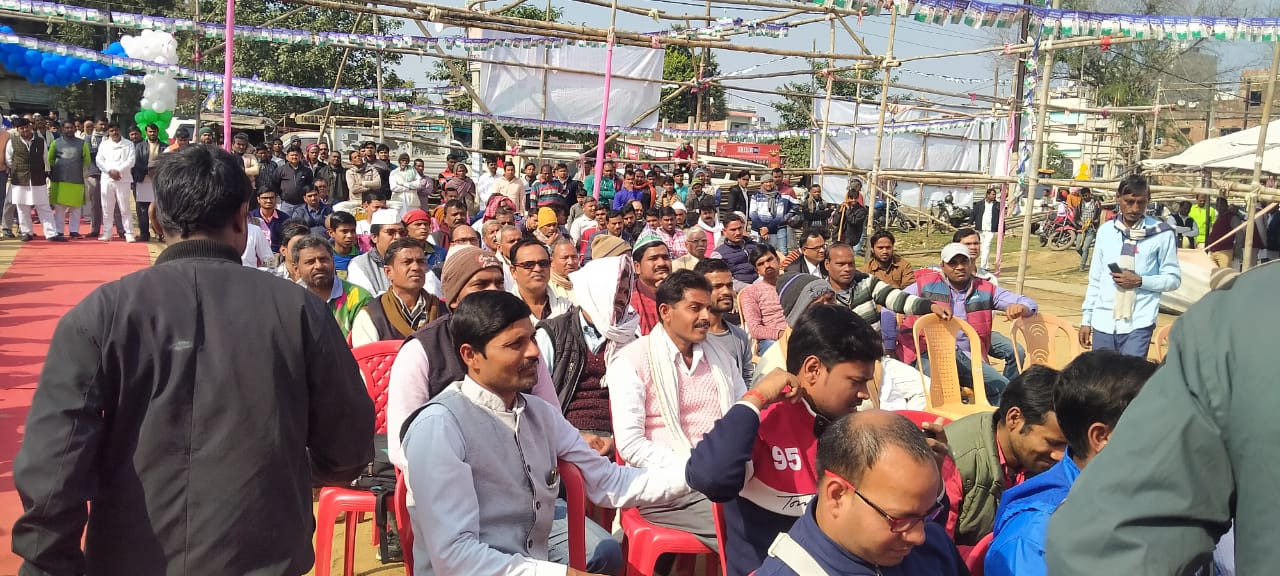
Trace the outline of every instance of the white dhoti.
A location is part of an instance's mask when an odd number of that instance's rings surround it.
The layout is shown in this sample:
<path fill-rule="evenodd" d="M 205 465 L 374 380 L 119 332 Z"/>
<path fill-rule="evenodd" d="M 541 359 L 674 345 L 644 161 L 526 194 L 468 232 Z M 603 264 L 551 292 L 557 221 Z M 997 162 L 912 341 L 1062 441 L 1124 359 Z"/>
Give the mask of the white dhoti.
<path fill-rule="evenodd" d="M 58 234 L 57 229 L 54 225 L 55 218 L 49 203 L 49 193 L 47 185 L 33 186 L 23 186 L 12 184 L 10 192 L 11 202 L 16 208 L 19 224 L 19 230 L 21 234 L 33 234 L 33 223 L 30 211 L 34 207 L 41 222 L 45 238 L 50 238 Z"/>
<path fill-rule="evenodd" d="M 154 202 L 154 190 L 152 181 L 150 175 L 140 182 L 137 182 L 134 188 L 135 192 L 135 202 Z M 127 201 L 126 203 L 122 205 L 127 205 Z"/>
<path fill-rule="evenodd" d="M 112 237 L 114 222 L 110 216 L 119 204 L 123 230 L 127 240 L 133 241 L 134 237 L 133 230 L 133 212 L 130 208 L 130 200 L 129 196 L 131 181 L 115 180 L 105 175 L 101 180 L 101 202 L 103 211 L 102 234 L 99 239 L 108 240 Z"/>

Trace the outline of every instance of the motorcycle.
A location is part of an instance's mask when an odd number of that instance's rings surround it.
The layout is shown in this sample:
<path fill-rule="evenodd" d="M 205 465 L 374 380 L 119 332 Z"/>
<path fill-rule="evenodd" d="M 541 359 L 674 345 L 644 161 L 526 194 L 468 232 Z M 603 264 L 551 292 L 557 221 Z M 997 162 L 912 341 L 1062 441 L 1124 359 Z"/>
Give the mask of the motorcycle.
<path fill-rule="evenodd" d="M 1080 231 L 1072 212 L 1069 210 L 1065 215 L 1055 216 L 1053 220 L 1044 222 L 1039 228 L 1040 243 L 1042 247 L 1047 245 L 1054 251 L 1062 251 L 1075 246 L 1076 239 Z"/>
<path fill-rule="evenodd" d="M 876 218 L 875 219 L 875 230 L 880 231 L 886 228 L 892 228 L 901 232 L 909 232 L 917 228 L 917 222 L 906 217 L 900 210 L 898 201 L 894 198 L 887 203 L 883 200 L 880 200 L 875 203 Z"/>
<path fill-rule="evenodd" d="M 954 197 L 948 193 L 942 201 L 935 201 L 931 206 L 931 214 L 940 221 L 946 222 L 954 228 L 961 228 L 970 224 L 971 220 L 971 210 L 954 205 Z"/>

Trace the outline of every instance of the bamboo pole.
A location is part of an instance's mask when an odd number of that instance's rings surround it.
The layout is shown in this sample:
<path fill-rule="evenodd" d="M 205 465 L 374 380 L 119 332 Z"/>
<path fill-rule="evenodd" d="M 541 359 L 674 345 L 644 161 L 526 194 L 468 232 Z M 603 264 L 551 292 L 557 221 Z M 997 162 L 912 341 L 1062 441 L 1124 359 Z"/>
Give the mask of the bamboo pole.
<path fill-rule="evenodd" d="M 1254 159 L 1251 183 L 1255 189 L 1260 185 L 1263 161 L 1266 149 L 1266 142 L 1272 109 L 1277 75 L 1280 71 L 1280 42 L 1273 42 L 1272 63 L 1267 80 L 1257 146 Z M 1245 233 L 1241 270 L 1246 273 L 1251 266 L 1253 243 L 1256 228 Z M 1252 223 L 1255 217 L 1257 192 L 1251 189 L 1247 194 L 1246 201 L 1246 224 L 1253 228 Z M 1273 204 L 1266 209 L 1273 209 L 1275 205 Z"/>
<path fill-rule="evenodd" d="M 601 30 L 583 25 L 536 21 L 494 14 L 484 14 L 469 12 L 463 9 L 413 0 L 380 0 L 379 4 L 422 13 L 428 12 L 440 15 L 434 20 L 456 25 L 545 36 L 568 34 L 603 42 L 608 36 Z M 860 54 L 846 54 L 840 53 L 823 55 L 810 52 L 745 45 L 740 46 L 728 42 L 690 39 L 671 36 L 662 38 L 663 43 L 692 47 L 707 47 L 742 52 L 811 58 L 830 57 L 837 60 L 874 61 L 876 57 Z M 390 17 L 409 18 L 418 17 L 398 11 L 381 8 L 371 8 L 335 0 L 284 0 L 290 3 L 303 4 L 336 10 L 361 11 Z M 617 44 L 645 47 L 651 46 L 651 36 L 642 33 L 625 31 L 614 31 Z M 786 9 L 795 9 L 796 5 L 790 4 Z"/>
<path fill-rule="evenodd" d="M 643 112 L 625 124 L 624 127 L 632 127 L 649 116 L 659 111 L 661 106 L 673 99 L 685 90 L 685 87 L 680 87 L 667 96 L 660 100 L 657 104 Z M 607 137 L 603 142 L 600 143 L 596 146 L 601 146 L 606 145 L 614 141 L 621 136 L 621 133 L 615 132 Z M 596 148 L 590 148 L 584 153 L 589 154 L 597 149 Z"/>
<path fill-rule="evenodd" d="M 545 121 L 546 119 L 549 75 L 544 70 L 542 85 L 542 93 L 543 103 L 540 120 Z M 542 165 L 543 153 L 545 145 L 545 126 L 539 126 L 539 147 L 537 159 L 537 164 Z M 551 11 L 552 8 L 550 0 L 547 0 L 544 15 L 544 21 L 550 21 Z M 549 55 L 550 49 L 544 46 L 542 49 L 544 66 L 548 64 Z M 604 96 L 608 99 L 608 93 Z"/>
<path fill-rule="evenodd" d="M 383 94 L 383 79 L 382 52 L 376 52 L 376 82 L 377 98 L 379 102 L 384 101 Z M 377 128 L 378 136 L 380 142 L 385 142 L 384 126 L 385 116 L 383 107 L 379 106 L 377 110 L 378 118 L 378 124 Z M 373 19 L 373 35 L 380 35 L 380 20 L 376 15 Z"/>
<path fill-rule="evenodd" d="M 1032 151 L 1032 159 L 1027 187 L 1026 202 L 1023 215 L 1021 245 L 1019 255 L 1019 266 L 1014 292 L 1023 294 L 1026 278 L 1035 200 L 1040 178 L 1038 170 L 1041 166 L 1044 147 L 1044 130 L 1048 121 L 1047 108 L 1053 63 L 1053 48 L 1052 43 L 1054 36 L 1050 33 L 1043 49 L 1043 61 L 1039 69 L 1039 81 L 1036 108 L 1037 119 Z M 1062 0 L 1053 0 L 1053 7 L 1058 9 Z"/>
<path fill-rule="evenodd" d="M 824 113 L 821 130 L 818 163 L 818 182 L 820 183 L 825 175 L 825 168 L 831 107 L 831 103 L 834 73 L 827 72 L 826 76 Z M 835 27 L 834 22 L 829 22 L 829 43 L 831 52 L 835 52 Z M 834 60 L 828 60 L 828 69 L 834 64 Z"/>
<path fill-rule="evenodd" d="M 464 77 L 461 72 L 446 64 L 445 67 L 455 82 L 462 86 L 478 109 L 485 114 L 492 116 L 492 112 L 485 104 L 471 84 L 469 78 Z M 508 145 L 515 142 L 514 138 L 499 124 L 493 124 Z M 419 18 L 411 18 L 425 37 L 433 37 Z M 449 58 L 448 54 L 436 44 L 434 48 L 439 57 L 443 59 Z"/>
<path fill-rule="evenodd" d="M 897 64 L 893 57 L 893 51 L 897 25 L 898 9 L 891 7 L 889 28 L 885 55 L 881 63 L 882 79 L 877 127 L 877 137 L 875 142 L 873 159 L 868 186 L 872 192 L 871 200 L 868 204 L 868 224 L 864 229 L 863 234 L 867 237 L 873 234 L 875 218 L 875 203 L 879 186 L 879 173 L 881 169 L 881 159 L 884 131 L 884 127 L 887 111 L 890 80 L 890 70 Z"/>
<path fill-rule="evenodd" d="M 599 200 L 603 169 L 604 149 L 606 141 L 605 131 L 607 124 L 609 103 L 611 99 L 611 82 L 613 50 L 615 42 L 615 31 L 618 0 L 612 0 L 612 6 L 605 68 L 606 74 L 603 89 L 603 103 L 595 152 L 595 161 L 593 167 L 593 184 L 591 194 L 595 199 Z"/>

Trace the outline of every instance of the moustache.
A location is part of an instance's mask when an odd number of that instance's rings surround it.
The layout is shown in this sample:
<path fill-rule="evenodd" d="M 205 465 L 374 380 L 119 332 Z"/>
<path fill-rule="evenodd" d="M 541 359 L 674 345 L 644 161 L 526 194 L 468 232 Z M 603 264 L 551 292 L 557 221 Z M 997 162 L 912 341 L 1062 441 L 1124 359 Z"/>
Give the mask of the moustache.
<path fill-rule="evenodd" d="M 709 329 L 710 325 L 710 321 L 699 321 L 694 323 L 694 329 Z"/>

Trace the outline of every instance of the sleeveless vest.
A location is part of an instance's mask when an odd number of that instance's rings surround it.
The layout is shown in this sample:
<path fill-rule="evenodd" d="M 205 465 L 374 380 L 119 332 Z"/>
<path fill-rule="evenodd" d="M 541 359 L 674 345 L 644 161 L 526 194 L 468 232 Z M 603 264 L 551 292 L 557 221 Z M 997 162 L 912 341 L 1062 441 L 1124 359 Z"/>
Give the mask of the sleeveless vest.
<path fill-rule="evenodd" d="M 548 540 L 554 513 L 554 504 L 561 484 L 557 471 L 557 452 L 552 439 L 551 427 L 539 417 L 548 415 L 527 405 L 515 434 L 490 411 L 475 404 L 456 388 L 448 388 L 427 404 L 443 406 L 453 417 L 468 449 L 462 460 L 470 467 L 478 504 L 479 541 L 501 553 L 539 559 L 548 559 Z M 416 568 L 419 574 L 435 575 L 428 562 L 423 562 Z M 417 442 L 432 442 L 432 438 L 417 438 Z"/>
<path fill-rule="evenodd" d="M 56 139 L 53 144 L 54 156 L 54 162 L 50 169 L 50 177 L 53 181 L 78 184 L 84 184 L 84 162 L 87 151 L 87 145 L 85 141 L 74 137 L 64 137 Z"/>
<path fill-rule="evenodd" d="M 991 344 L 995 290 L 993 285 L 988 281 L 973 277 L 971 281 L 971 290 L 965 301 L 966 320 L 978 334 L 981 342 L 980 348 L 985 361 Z M 916 285 L 921 297 L 950 307 L 952 305 L 949 281 L 940 272 L 929 269 L 918 269 L 916 273 Z M 914 334 L 909 334 L 907 330 L 914 326 L 919 316 L 908 316 L 904 321 L 903 335 L 908 337 L 899 339 L 898 346 L 906 363 L 913 363 L 918 355 L 928 350 L 916 351 Z"/>
<path fill-rule="evenodd" d="M 1010 487 L 1004 485 L 1004 473 L 999 463 L 999 451 L 993 434 L 993 412 L 985 412 L 964 417 L 945 426 L 950 452 L 962 481 L 962 503 L 955 530 L 954 540 L 957 545 L 970 546 L 976 545 L 981 538 L 993 530 L 998 506 L 1003 490 Z"/>
<path fill-rule="evenodd" d="M 466 375 L 466 367 L 462 362 L 449 330 L 449 320 L 451 316 L 446 315 L 428 324 L 410 336 L 410 339 L 417 339 L 422 345 L 429 359 L 428 398 L 434 398 L 454 382 L 462 380 Z"/>
<path fill-rule="evenodd" d="M 554 370 L 551 376 L 563 412 L 567 407 L 575 392 L 578 385 L 578 380 L 583 370 L 587 346 L 579 324 L 579 315 L 580 309 L 576 306 L 571 306 L 567 312 L 558 316 L 539 322 L 539 328 L 544 328 L 551 337 L 554 348 Z"/>
<path fill-rule="evenodd" d="M 397 330 L 388 317 L 382 304 L 381 297 L 375 297 L 367 304 L 366 309 L 377 332 L 379 340 L 401 340 L 407 338 Z M 432 301 L 433 296 L 427 295 L 428 300 L 427 319 L 427 324 L 438 318 L 439 311 L 443 304 L 438 301 Z"/>
<path fill-rule="evenodd" d="M 13 185 L 24 186 L 43 186 L 47 184 L 47 172 L 44 154 L 45 147 L 42 139 L 37 136 L 33 137 L 30 149 L 16 133 L 10 140 L 13 147 L 13 161 L 10 167 L 10 180 Z"/>

